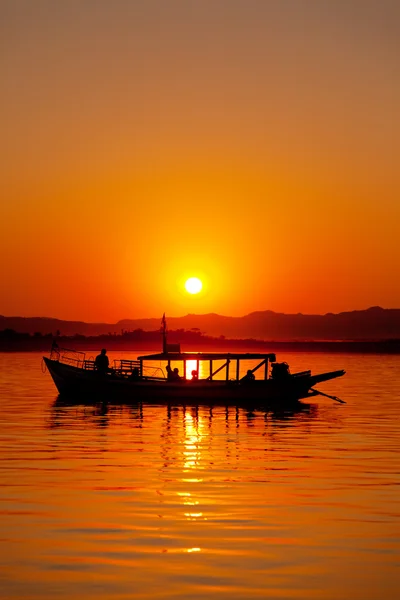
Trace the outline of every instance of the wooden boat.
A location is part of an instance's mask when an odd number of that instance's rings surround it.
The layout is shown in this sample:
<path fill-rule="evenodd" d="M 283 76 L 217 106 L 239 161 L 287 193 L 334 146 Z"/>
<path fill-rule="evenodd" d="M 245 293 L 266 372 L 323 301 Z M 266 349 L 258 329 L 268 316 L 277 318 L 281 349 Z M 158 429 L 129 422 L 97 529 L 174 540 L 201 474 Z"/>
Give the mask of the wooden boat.
<path fill-rule="evenodd" d="M 325 394 L 313 388 L 319 383 L 345 375 L 344 369 L 313 375 L 310 370 L 291 374 L 287 363 L 277 363 L 275 353 L 205 353 L 181 352 L 179 344 L 167 344 L 166 322 L 163 318 L 163 349 L 161 353 L 140 356 L 135 360 L 115 360 L 112 367 L 104 372 L 97 371 L 95 361 L 86 359 L 86 353 L 60 348 L 54 343 L 49 357 L 42 358 L 60 394 L 93 400 L 162 402 L 166 401 L 239 404 L 259 403 L 285 405 L 320 394 L 341 402 L 339 398 Z M 171 364 L 183 367 L 182 376 L 174 379 Z M 187 377 L 190 370 L 195 373 L 191 380 Z M 243 375 L 243 368 L 248 371 Z"/>

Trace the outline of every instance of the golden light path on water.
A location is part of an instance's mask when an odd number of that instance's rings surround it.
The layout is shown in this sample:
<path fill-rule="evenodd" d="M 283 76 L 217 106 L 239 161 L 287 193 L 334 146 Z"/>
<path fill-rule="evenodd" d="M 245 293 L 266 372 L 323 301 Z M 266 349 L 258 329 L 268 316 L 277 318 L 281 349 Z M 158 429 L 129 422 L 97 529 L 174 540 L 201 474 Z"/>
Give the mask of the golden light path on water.
<path fill-rule="evenodd" d="M 150 405 L 97 405 L 89 400 L 85 406 L 63 403 L 57 398 L 48 374 L 41 374 L 39 354 L 0 354 L 0 538 L 1 598 L 14 599 L 71 598 L 98 600 L 136 598 L 164 600 L 179 598 L 238 600 L 273 598 L 289 600 L 376 600 L 397 598 L 400 587 L 400 511 L 399 507 L 400 465 L 400 356 L 300 354 L 282 356 L 296 371 L 311 367 L 315 372 L 345 367 L 348 375 L 320 388 L 347 400 L 344 406 L 324 398 L 296 412 L 265 412 L 216 406 Z"/>

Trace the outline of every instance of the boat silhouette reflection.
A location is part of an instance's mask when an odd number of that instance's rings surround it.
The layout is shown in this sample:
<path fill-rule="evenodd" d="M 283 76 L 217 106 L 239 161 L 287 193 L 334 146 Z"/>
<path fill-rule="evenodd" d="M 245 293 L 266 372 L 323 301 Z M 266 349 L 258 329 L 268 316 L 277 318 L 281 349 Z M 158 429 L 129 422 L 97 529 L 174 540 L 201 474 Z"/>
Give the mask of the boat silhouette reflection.
<path fill-rule="evenodd" d="M 255 403 L 250 406 L 247 402 L 239 403 L 234 405 L 221 402 L 202 402 L 190 400 L 186 401 L 145 401 L 124 403 L 120 401 L 97 401 L 63 394 L 58 396 L 51 407 L 49 427 L 61 427 L 71 425 L 75 422 L 92 422 L 101 427 L 107 427 L 112 420 L 124 415 L 132 424 L 150 422 L 155 412 L 168 422 L 174 419 L 178 415 L 184 416 L 190 414 L 196 421 L 200 414 L 211 423 L 217 411 L 219 420 L 222 415 L 226 422 L 239 422 L 251 424 L 255 419 L 263 419 L 267 422 L 282 422 L 294 420 L 298 418 L 315 418 L 318 413 L 318 404 L 299 402 L 279 407 L 262 403 Z"/>

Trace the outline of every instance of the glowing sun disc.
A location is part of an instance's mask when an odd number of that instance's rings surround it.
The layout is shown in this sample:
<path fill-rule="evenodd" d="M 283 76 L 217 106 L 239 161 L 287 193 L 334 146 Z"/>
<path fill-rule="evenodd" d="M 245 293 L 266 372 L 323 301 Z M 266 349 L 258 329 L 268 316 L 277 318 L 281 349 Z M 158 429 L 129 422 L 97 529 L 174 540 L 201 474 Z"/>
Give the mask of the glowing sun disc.
<path fill-rule="evenodd" d="M 185 289 L 191 294 L 196 294 L 200 292 L 202 288 L 202 283 L 199 279 L 195 277 L 191 277 L 186 281 L 185 285 Z"/>

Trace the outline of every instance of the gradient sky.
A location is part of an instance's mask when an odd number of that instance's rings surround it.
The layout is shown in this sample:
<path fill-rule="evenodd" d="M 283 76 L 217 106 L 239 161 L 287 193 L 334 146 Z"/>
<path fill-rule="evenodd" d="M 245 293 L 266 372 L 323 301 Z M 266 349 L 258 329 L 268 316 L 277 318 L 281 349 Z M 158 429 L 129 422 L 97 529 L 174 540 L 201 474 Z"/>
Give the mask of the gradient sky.
<path fill-rule="evenodd" d="M 0 314 L 114 322 L 121 318 L 213 312 L 236 316 L 267 309 L 283 312 L 323 313 L 366 308 L 375 304 L 388 308 L 400 307 L 400 108 L 400 2 L 392 0 L 0 0 L 1 96 Z M 203 278 L 203 292 L 194 298 L 185 292 L 182 284 L 189 275 Z"/>

